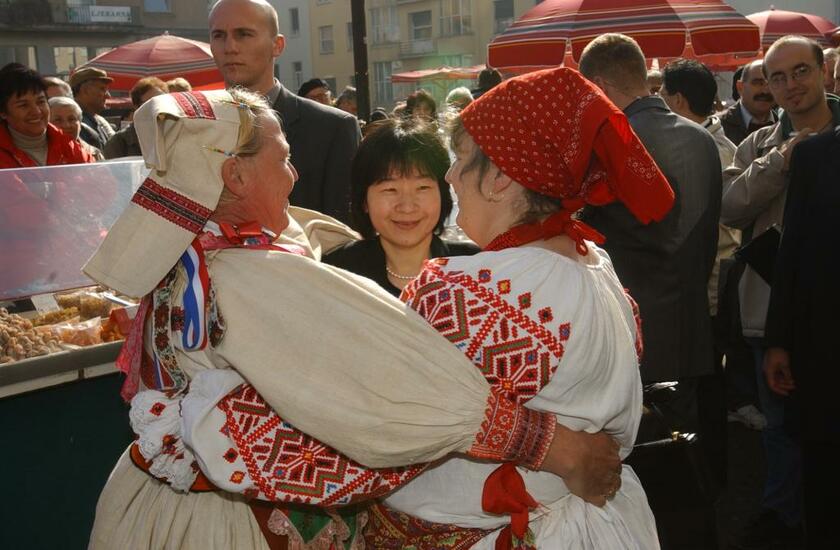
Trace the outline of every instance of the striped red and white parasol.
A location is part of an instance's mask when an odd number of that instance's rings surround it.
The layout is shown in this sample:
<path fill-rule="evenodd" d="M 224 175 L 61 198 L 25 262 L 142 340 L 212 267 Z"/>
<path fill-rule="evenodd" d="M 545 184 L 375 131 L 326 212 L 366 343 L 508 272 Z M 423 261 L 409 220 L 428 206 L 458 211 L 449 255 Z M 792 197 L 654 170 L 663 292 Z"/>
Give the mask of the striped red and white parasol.
<path fill-rule="evenodd" d="M 488 65 L 511 72 L 521 72 L 559 65 L 565 60 L 577 63 L 585 46 L 594 38 L 604 33 L 617 32 L 633 37 L 639 43 L 647 58 L 672 58 L 689 55 L 703 62 L 705 56 L 714 56 L 715 65 L 722 67 L 729 60 L 734 68 L 743 63 L 743 59 L 755 57 L 760 48 L 758 27 L 722 0 L 546 0 L 527 12 L 491 42 L 488 48 Z"/>
<path fill-rule="evenodd" d="M 177 77 L 184 77 L 195 87 L 222 82 L 223 78 L 216 66 L 211 53 L 209 44 L 166 34 L 119 46 L 96 57 L 76 70 L 86 67 L 95 67 L 106 71 L 114 81 L 109 88 L 113 90 L 129 91 L 140 78 L 152 76 L 167 80 Z"/>
<path fill-rule="evenodd" d="M 831 36 L 836 32 L 840 31 L 838 25 L 822 17 L 811 14 L 779 10 L 771 6 L 770 10 L 750 14 L 746 17 L 759 27 L 761 34 L 761 44 L 765 50 L 774 42 L 783 36 L 792 34 L 804 36 L 815 40 L 825 47 L 832 46 Z"/>

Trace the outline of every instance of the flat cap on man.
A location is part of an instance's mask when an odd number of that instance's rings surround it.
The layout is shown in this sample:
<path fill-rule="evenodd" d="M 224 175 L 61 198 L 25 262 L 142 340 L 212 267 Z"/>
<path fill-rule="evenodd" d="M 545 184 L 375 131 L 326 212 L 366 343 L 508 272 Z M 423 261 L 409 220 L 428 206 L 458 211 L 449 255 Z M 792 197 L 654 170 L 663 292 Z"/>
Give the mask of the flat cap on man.
<path fill-rule="evenodd" d="M 70 77 L 69 82 L 71 87 L 75 89 L 78 86 L 86 82 L 93 80 L 102 80 L 110 83 L 114 80 L 108 76 L 106 71 L 93 67 L 85 67 L 74 72 Z"/>

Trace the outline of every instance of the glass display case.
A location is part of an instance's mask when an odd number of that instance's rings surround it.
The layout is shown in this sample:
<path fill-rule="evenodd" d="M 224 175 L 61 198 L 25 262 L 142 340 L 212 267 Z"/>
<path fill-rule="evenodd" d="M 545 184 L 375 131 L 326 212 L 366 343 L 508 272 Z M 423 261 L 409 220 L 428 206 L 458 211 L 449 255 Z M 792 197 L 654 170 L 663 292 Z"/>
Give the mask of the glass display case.
<path fill-rule="evenodd" d="M 82 273 L 81 268 L 97 248 L 148 172 L 141 159 L 134 159 L 90 164 L 0 170 L 0 325 L 0 397 L 113 371 L 113 364 L 135 308 L 132 301 L 99 287 Z"/>

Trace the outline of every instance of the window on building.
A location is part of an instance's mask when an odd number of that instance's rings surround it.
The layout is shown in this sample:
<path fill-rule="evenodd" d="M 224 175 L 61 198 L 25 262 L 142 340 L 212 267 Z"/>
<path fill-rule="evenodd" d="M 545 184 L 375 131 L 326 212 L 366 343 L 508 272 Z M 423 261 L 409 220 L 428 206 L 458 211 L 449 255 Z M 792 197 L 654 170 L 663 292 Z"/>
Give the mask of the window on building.
<path fill-rule="evenodd" d="M 61 74 L 69 74 L 75 68 L 87 62 L 89 60 L 87 47 L 71 47 L 67 46 L 63 47 L 53 47 L 55 61 L 56 73 Z"/>
<path fill-rule="evenodd" d="M 291 36 L 298 36 L 300 32 L 299 8 L 290 8 L 289 11 L 290 33 Z"/>
<path fill-rule="evenodd" d="M 430 9 L 429 11 L 418 12 L 410 13 L 409 16 L 411 39 L 412 41 L 429 40 L 432 38 L 432 17 Z"/>
<path fill-rule="evenodd" d="M 144 11 L 149 12 L 160 12 L 167 13 L 171 12 L 170 0 L 143 0 Z"/>
<path fill-rule="evenodd" d="M 371 39 L 373 44 L 381 44 L 399 42 L 400 36 L 396 10 L 395 6 L 370 9 Z"/>
<path fill-rule="evenodd" d="M 354 47 L 353 42 L 353 22 L 348 22 L 346 26 L 347 32 L 347 51 L 353 51 Z"/>
<path fill-rule="evenodd" d="M 303 83 L 303 67 L 301 61 L 296 61 L 292 63 L 293 77 L 294 86 L 295 90 L 299 90 Z"/>
<path fill-rule="evenodd" d="M 20 63 L 35 70 L 38 69 L 36 50 L 34 46 L 13 45 L 3 47 L 0 51 L 0 66 L 13 62 Z"/>
<path fill-rule="evenodd" d="M 513 0 L 494 0 L 494 32 L 497 34 L 504 32 L 514 21 L 514 9 Z"/>
<path fill-rule="evenodd" d="M 446 55 L 440 57 L 440 66 L 457 67 L 469 67 L 473 65 L 473 54 L 459 54 L 457 55 Z"/>
<path fill-rule="evenodd" d="M 392 66 L 390 61 L 385 62 L 377 62 L 373 63 L 374 82 L 373 84 L 375 103 L 380 105 L 389 104 L 393 101 L 393 88 L 391 82 Z"/>
<path fill-rule="evenodd" d="M 329 77 L 323 77 L 323 80 L 327 83 L 330 90 L 332 92 L 333 98 L 337 95 L 336 89 L 337 85 L 337 81 L 335 77 L 331 77 L 327 76 Z"/>
<path fill-rule="evenodd" d="M 319 40 L 320 46 L 318 51 L 322 54 L 332 54 L 334 51 L 333 26 L 331 25 L 319 27 Z"/>
<path fill-rule="evenodd" d="M 446 36 L 466 34 L 472 32 L 471 19 L 471 0 L 441 0 L 441 34 Z"/>

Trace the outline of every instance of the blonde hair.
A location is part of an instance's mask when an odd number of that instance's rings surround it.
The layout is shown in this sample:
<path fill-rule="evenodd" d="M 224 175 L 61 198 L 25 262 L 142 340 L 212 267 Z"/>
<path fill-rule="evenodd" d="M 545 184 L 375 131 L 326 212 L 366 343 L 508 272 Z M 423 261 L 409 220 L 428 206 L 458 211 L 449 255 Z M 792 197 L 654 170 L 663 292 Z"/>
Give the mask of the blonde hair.
<path fill-rule="evenodd" d="M 236 87 L 229 90 L 232 100 L 240 105 L 239 113 L 240 117 L 240 125 L 235 149 L 229 153 L 234 157 L 250 157 L 258 154 L 263 145 L 263 131 L 265 119 L 269 117 L 276 118 L 276 113 L 269 105 L 263 96 L 240 87 Z M 219 205 L 238 201 L 237 197 L 224 188 L 219 199 Z"/>
<path fill-rule="evenodd" d="M 165 82 L 169 93 L 176 92 L 187 92 L 192 90 L 192 86 L 185 78 L 181 77 L 177 77 L 172 79 Z"/>

